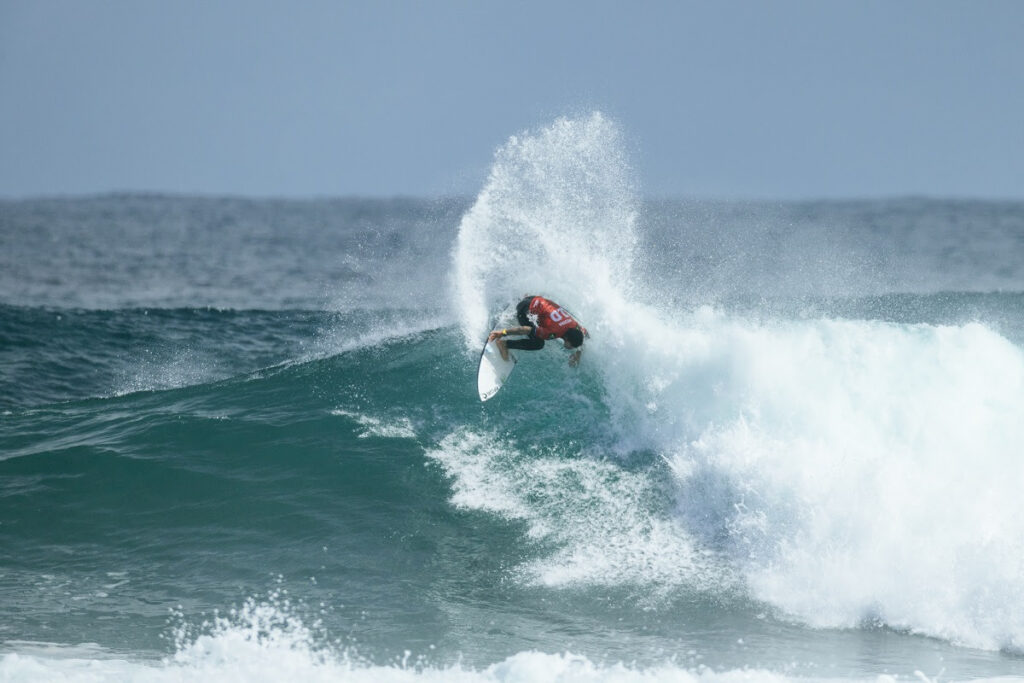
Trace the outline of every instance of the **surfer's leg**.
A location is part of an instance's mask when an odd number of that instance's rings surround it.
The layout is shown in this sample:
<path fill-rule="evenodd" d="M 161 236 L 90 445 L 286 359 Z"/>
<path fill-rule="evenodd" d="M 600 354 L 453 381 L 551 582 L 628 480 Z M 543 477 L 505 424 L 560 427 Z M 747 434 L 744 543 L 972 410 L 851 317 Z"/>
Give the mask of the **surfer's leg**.
<path fill-rule="evenodd" d="M 517 320 L 521 326 L 527 326 L 531 328 L 529 336 L 525 338 L 512 340 L 498 339 L 499 352 L 500 351 L 504 360 L 508 359 L 507 349 L 511 349 L 531 351 L 542 349 L 544 345 L 544 340 L 534 337 L 535 327 L 528 317 L 529 309 L 533 296 L 527 296 L 517 304 Z"/>
<path fill-rule="evenodd" d="M 499 340 L 499 344 L 502 343 L 509 349 L 523 350 L 530 351 L 539 350 L 543 348 L 545 341 L 531 336 L 521 339 L 516 339 L 507 341 L 503 340 Z"/>
<path fill-rule="evenodd" d="M 506 343 L 504 339 L 498 338 L 495 343 L 504 362 L 509 360 L 509 356 Z"/>

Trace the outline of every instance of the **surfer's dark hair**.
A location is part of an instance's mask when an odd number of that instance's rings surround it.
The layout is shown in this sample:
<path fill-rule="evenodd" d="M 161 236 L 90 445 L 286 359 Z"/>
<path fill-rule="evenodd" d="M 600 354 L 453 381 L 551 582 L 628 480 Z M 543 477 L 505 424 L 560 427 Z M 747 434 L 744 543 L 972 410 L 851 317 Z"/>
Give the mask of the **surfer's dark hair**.
<path fill-rule="evenodd" d="M 575 348 L 582 346 L 584 339 L 583 333 L 577 328 L 572 328 L 565 333 L 564 337 Z"/>

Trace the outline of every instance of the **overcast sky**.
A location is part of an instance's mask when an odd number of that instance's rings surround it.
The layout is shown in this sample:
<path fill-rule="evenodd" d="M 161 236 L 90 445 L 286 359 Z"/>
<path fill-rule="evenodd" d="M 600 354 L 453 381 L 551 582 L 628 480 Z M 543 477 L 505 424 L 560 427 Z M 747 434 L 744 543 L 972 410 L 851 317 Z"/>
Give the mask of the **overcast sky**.
<path fill-rule="evenodd" d="M 67 0 L 0 0 L 0 196 L 14 197 L 130 190 L 263 196 L 425 195 L 476 194 L 497 148 L 512 134 L 545 125 L 557 117 L 600 110 L 620 124 L 643 192 L 652 196 L 764 198 L 869 197 L 913 194 L 1024 199 L 1024 1 L 946 0 L 812 1 L 489 1 Z"/>

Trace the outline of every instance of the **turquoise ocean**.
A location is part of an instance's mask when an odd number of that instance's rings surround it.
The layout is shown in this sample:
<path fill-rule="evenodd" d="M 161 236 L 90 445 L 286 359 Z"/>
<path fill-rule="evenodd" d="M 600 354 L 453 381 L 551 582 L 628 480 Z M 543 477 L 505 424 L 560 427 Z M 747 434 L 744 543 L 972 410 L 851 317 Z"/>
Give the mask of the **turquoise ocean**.
<path fill-rule="evenodd" d="M 0 200 L 0 681 L 663 681 L 953 679 L 1024 677 L 1024 202 L 924 197 L 776 202 L 660 199 L 645 196 L 629 145 L 614 120 L 595 114 L 559 120 L 512 137 L 497 152 L 476 197 L 287 200 L 133 194 Z M 485 334 L 526 293 L 544 294 L 570 309 L 592 333 L 578 369 L 560 347 L 522 354 L 508 385 L 487 404 L 476 396 L 476 363 Z"/>

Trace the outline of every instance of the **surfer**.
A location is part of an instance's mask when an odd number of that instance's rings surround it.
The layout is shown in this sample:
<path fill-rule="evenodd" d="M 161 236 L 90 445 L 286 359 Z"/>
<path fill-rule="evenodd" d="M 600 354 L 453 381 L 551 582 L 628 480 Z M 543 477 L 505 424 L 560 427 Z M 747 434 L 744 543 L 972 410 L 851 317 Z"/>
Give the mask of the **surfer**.
<path fill-rule="evenodd" d="M 580 359 L 584 339 L 589 337 L 587 330 L 582 326 L 560 305 L 544 297 L 528 295 L 519 302 L 516 307 L 517 317 L 520 326 L 491 331 L 487 341 L 495 341 L 503 360 L 508 360 L 508 349 L 534 351 L 543 348 L 546 340 L 562 339 L 565 349 L 576 349 L 569 359 L 569 365 L 575 367 Z M 509 335 L 526 335 L 526 339 L 504 340 Z"/>

